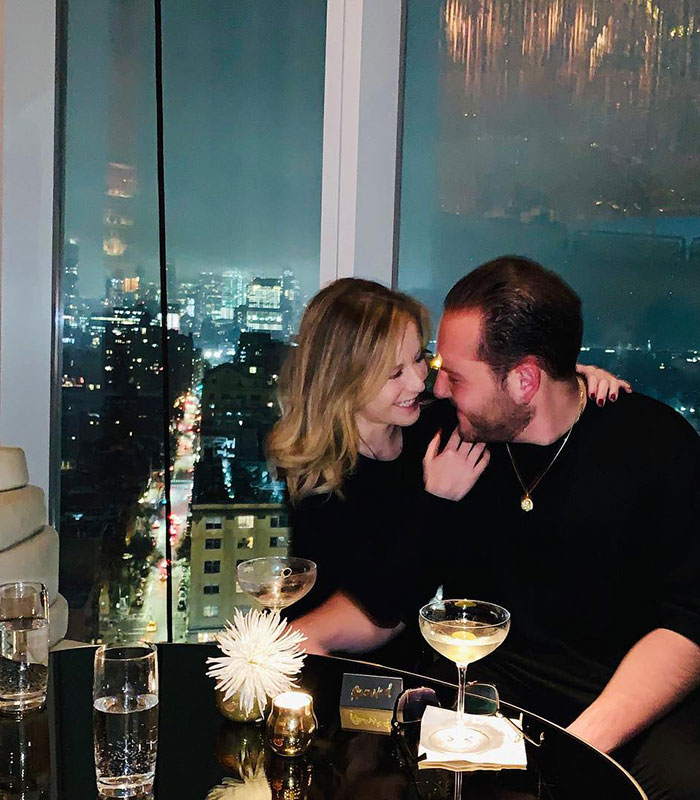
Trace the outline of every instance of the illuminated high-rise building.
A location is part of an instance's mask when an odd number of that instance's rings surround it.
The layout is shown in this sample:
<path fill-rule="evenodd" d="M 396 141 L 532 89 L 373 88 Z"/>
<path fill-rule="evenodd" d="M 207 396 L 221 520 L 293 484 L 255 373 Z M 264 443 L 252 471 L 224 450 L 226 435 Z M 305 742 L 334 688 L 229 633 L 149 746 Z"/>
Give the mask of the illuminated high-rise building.
<path fill-rule="evenodd" d="M 133 274 L 136 260 L 134 249 L 136 230 L 134 211 L 134 199 L 138 193 L 139 163 L 143 156 L 143 118 L 144 87 L 149 84 L 144 79 L 144 69 L 151 68 L 151 63 L 144 64 L 143 30 L 152 23 L 152 10 L 139 0 L 121 0 L 107 4 L 111 63 L 107 71 L 111 80 L 108 88 L 109 120 L 105 196 L 103 211 L 103 249 L 106 276 Z"/>
<path fill-rule="evenodd" d="M 236 320 L 236 310 L 246 302 L 246 295 L 248 276 L 243 272 L 239 270 L 228 270 L 223 272 L 222 278 L 221 311 L 221 318 L 227 320 Z"/>
<path fill-rule="evenodd" d="M 206 318 L 217 319 L 221 318 L 222 300 L 222 276 L 211 272 L 202 272 L 200 275 L 195 308 L 196 316 L 200 322 Z"/>
<path fill-rule="evenodd" d="M 282 334 L 284 327 L 282 278 L 262 278 L 256 277 L 248 284 L 245 323 L 245 328 L 249 331 L 265 331 L 275 334 Z"/>
<path fill-rule="evenodd" d="M 285 338 L 290 338 L 296 333 L 302 309 L 302 298 L 300 285 L 292 270 L 285 270 L 281 278 L 282 286 L 282 297 L 283 331 Z"/>
<path fill-rule="evenodd" d="M 103 218 L 103 247 L 108 273 L 114 274 L 117 270 L 132 266 L 130 260 L 132 255 L 130 251 L 132 235 L 133 221 L 130 203 L 137 189 L 136 178 L 134 167 L 112 161 L 108 166 L 105 210 Z"/>
<path fill-rule="evenodd" d="M 63 298 L 63 320 L 64 324 L 63 335 L 64 342 L 73 342 L 76 331 L 79 327 L 79 303 L 77 286 L 78 282 L 79 248 L 76 240 L 71 239 L 64 245 L 63 258 L 62 290 Z"/>

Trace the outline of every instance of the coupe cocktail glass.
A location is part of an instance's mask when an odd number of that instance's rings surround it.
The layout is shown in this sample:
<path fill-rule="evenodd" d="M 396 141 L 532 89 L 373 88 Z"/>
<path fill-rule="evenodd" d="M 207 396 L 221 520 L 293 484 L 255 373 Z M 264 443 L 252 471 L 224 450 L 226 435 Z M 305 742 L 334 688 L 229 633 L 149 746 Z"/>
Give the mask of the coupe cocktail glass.
<path fill-rule="evenodd" d="M 438 750 L 461 753 L 481 751 L 490 745 L 488 735 L 467 725 L 464 718 L 464 712 L 467 666 L 491 653 L 504 641 L 510 626 L 510 613 L 500 606 L 483 601 L 464 599 L 437 600 L 426 605 L 419 611 L 419 622 L 422 635 L 433 648 L 457 665 L 459 675 L 456 723 L 435 730 L 430 738 L 430 744 Z"/>
<path fill-rule="evenodd" d="M 315 583 L 317 572 L 316 563 L 303 558 L 274 556 L 253 559 L 242 562 L 237 566 L 237 579 L 241 588 L 255 599 L 265 608 L 273 612 L 278 612 L 298 601 L 308 593 Z"/>

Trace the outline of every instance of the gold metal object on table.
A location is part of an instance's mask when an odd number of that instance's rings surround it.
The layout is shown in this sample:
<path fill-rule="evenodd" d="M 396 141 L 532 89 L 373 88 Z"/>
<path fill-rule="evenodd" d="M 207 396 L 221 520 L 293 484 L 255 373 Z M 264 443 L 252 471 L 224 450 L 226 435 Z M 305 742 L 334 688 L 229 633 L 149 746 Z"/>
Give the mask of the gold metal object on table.
<path fill-rule="evenodd" d="M 230 697 L 224 700 L 224 692 L 215 688 L 215 695 L 216 705 L 218 709 L 226 718 L 235 722 L 262 722 L 267 707 L 261 709 L 256 698 L 250 711 L 245 711 L 241 702 L 241 698 L 240 693 L 235 693 Z"/>
<path fill-rule="evenodd" d="M 285 692 L 273 698 L 271 711 L 267 723 L 267 730 L 268 740 L 273 751 L 280 755 L 291 757 L 303 754 L 310 745 L 317 727 L 317 723 L 313 710 L 312 696 L 303 692 Z"/>

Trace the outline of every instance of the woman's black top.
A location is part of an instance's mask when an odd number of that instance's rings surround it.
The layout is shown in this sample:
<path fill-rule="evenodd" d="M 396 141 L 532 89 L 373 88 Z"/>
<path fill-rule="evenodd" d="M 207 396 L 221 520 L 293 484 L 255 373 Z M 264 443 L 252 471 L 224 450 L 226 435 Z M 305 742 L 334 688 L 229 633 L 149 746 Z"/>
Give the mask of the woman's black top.
<path fill-rule="evenodd" d="M 335 493 L 308 496 L 292 509 L 292 554 L 316 561 L 318 568 L 317 582 L 309 594 L 289 610 L 295 618 L 323 603 L 338 588 L 349 593 L 378 624 L 395 625 L 397 621 L 394 615 L 384 618 L 382 613 L 388 580 L 387 572 L 403 560 L 403 554 L 408 547 L 413 548 L 411 518 L 423 489 L 422 460 L 425 450 L 420 428 L 403 428 L 403 447 L 399 457 L 390 461 L 379 461 L 360 455 L 354 472 L 347 477 L 342 487 L 343 497 Z"/>

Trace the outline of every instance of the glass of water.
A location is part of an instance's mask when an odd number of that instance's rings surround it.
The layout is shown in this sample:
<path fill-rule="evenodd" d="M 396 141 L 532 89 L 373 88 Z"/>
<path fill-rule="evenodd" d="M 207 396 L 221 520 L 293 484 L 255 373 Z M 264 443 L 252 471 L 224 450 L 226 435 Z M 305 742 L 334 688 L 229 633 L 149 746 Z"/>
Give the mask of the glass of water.
<path fill-rule="evenodd" d="M 151 791 L 155 774 L 158 734 L 158 683 L 157 650 L 151 642 L 139 642 L 133 645 L 102 645 L 96 650 L 94 662 L 93 715 L 95 761 L 98 792 L 104 797 L 128 797 L 145 794 Z"/>
<path fill-rule="evenodd" d="M 46 699 L 49 653 L 49 606 L 47 589 L 42 583 L 20 582 L 0 584 L 0 712 L 16 715 L 42 707 Z"/>

